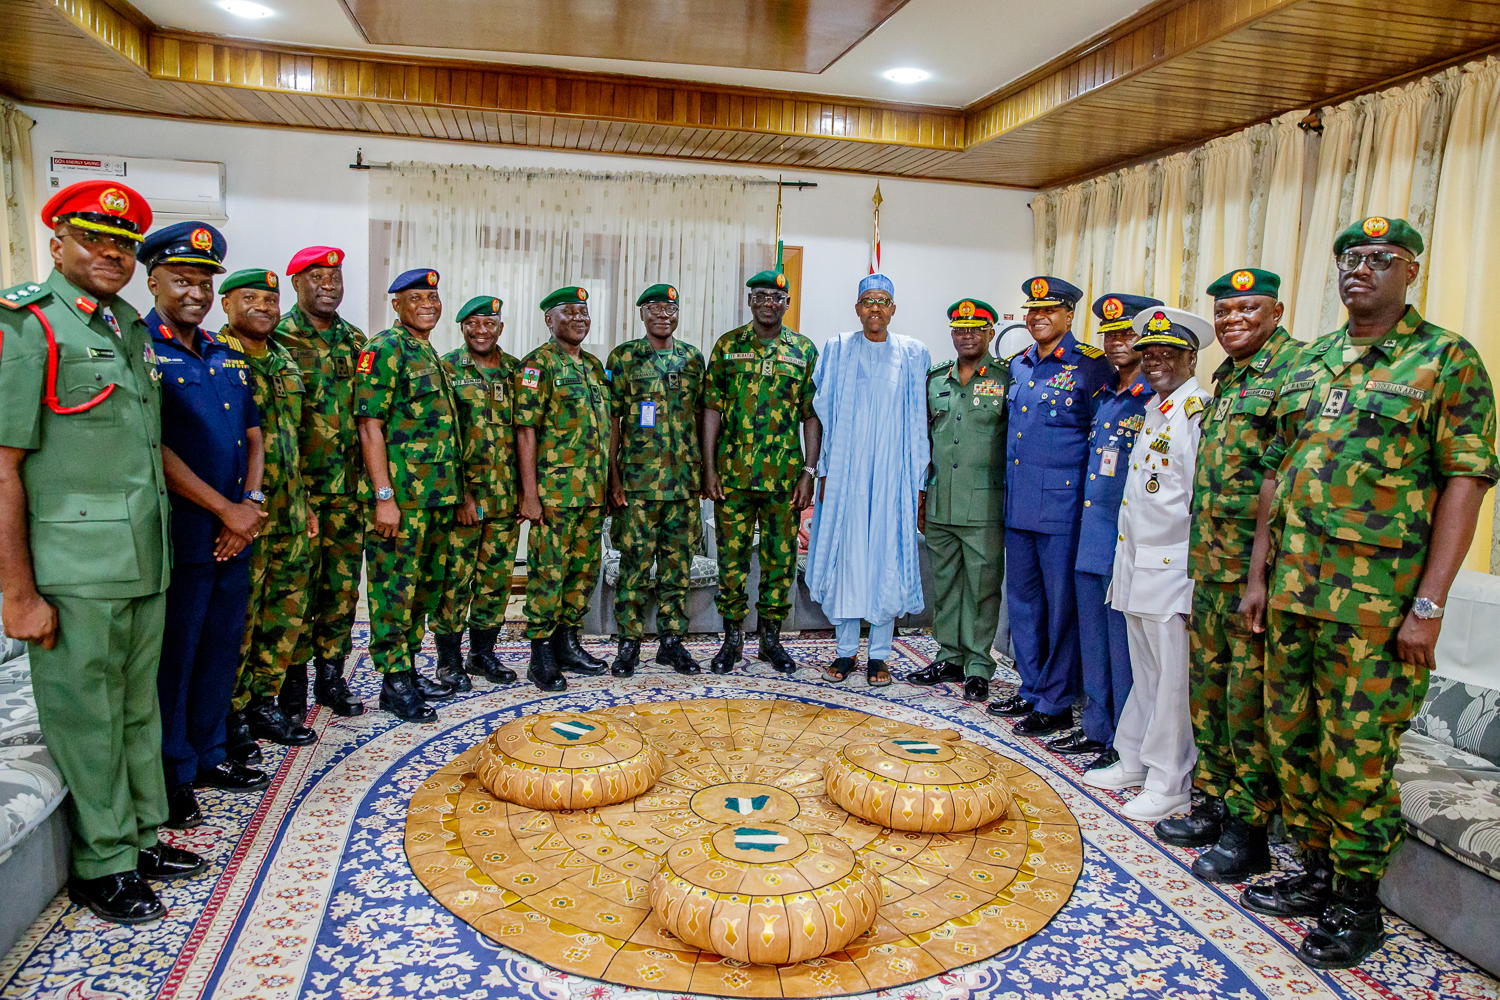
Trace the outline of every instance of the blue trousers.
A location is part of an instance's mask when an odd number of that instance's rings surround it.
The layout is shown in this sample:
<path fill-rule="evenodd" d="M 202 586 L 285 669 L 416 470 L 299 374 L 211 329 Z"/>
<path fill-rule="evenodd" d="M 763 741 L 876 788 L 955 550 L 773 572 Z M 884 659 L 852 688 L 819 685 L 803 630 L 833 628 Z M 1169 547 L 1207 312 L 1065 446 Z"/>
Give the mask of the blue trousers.
<path fill-rule="evenodd" d="M 837 653 L 838 657 L 854 657 L 859 650 L 862 618 L 832 619 L 835 630 Z M 886 660 L 891 656 L 894 630 L 894 618 L 881 623 L 871 623 L 869 633 L 868 659 L 873 660 Z"/>
<path fill-rule="evenodd" d="M 221 563 L 195 563 L 174 566 L 166 598 L 166 618 L 157 683 L 161 706 L 163 763 L 168 787 L 193 782 L 199 772 L 215 766 L 225 760 L 225 726 L 237 675 L 250 590 L 250 560 L 244 557 Z"/>
<path fill-rule="evenodd" d="M 1059 535 L 1007 528 L 1005 573 L 1011 637 L 1021 683 L 1018 694 L 1042 713 L 1057 714 L 1072 706 L 1082 682 L 1074 583 L 1077 540 L 1077 531 Z"/>
<path fill-rule="evenodd" d="M 1082 669 L 1082 690 L 1086 699 L 1082 713 L 1082 729 L 1089 738 L 1111 745 L 1132 683 L 1132 677 L 1125 616 L 1104 603 L 1111 577 L 1082 571 L 1075 573 L 1075 588 Z"/>

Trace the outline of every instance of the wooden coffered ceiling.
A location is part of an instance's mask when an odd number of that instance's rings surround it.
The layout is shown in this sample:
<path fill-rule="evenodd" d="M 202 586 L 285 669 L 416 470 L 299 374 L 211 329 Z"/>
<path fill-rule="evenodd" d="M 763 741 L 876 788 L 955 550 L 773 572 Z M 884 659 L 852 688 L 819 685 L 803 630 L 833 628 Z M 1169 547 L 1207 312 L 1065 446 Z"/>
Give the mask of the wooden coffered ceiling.
<path fill-rule="evenodd" d="M 1163 0 L 968 108 L 937 108 L 670 81 L 268 44 L 157 29 L 131 9 L 99 0 L 6 0 L 9 55 L 0 62 L 0 91 L 24 102 L 197 120 L 787 167 L 840 170 L 1027 187 L 1047 186 L 1243 127 L 1292 109 L 1319 105 L 1500 47 L 1500 0 L 1416 0 L 1377 12 L 1357 0 Z"/>

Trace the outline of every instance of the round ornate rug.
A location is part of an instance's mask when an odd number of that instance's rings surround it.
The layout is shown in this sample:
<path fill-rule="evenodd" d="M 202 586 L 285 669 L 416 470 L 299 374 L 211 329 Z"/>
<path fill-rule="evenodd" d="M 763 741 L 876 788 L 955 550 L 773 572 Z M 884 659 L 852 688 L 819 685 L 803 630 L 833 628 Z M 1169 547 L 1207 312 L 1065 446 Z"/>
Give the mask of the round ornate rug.
<path fill-rule="evenodd" d="M 561 971 L 651 991 L 746 996 L 830 996 L 894 988 L 994 956 L 1041 930 L 1068 900 L 1082 867 L 1082 845 L 1077 823 L 1057 793 L 1025 764 L 982 748 L 972 748 L 1007 779 L 1014 800 L 1002 818 L 968 833 L 928 834 L 887 830 L 846 813 L 824 794 L 823 765 L 838 749 L 853 740 L 933 736 L 932 731 L 855 711 L 781 699 L 701 699 L 616 706 L 599 711 L 630 722 L 658 746 L 667 763 L 654 787 L 631 801 L 591 810 L 546 812 L 495 799 L 474 773 L 481 743 L 459 755 L 414 791 L 408 814 L 404 847 L 416 876 L 440 903 L 490 939 Z M 663 852 L 675 842 L 733 823 L 777 822 L 842 839 L 881 880 L 885 891 L 873 926 L 843 951 L 785 966 L 748 964 L 692 949 L 666 931 L 652 911 L 648 888 Z"/>

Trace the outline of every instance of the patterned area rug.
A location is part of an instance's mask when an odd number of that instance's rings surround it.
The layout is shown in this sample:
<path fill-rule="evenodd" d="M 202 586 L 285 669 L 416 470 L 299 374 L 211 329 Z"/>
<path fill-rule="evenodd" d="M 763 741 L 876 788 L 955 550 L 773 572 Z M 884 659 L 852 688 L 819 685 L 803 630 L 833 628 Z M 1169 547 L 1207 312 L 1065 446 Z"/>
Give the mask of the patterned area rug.
<path fill-rule="evenodd" d="M 1079 822 L 1083 838 L 1083 871 L 1067 904 L 1043 930 L 998 955 L 895 990 L 867 994 L 910 1000 L 1169 997 L 1214 1000 L 1320 997 L 1402 1000 L 1497 1000 L 1500 984 L 1402 921 L 1388 916 L 1389 937 L 1380 951 L 1359 970 L 1325 973 L 1307 969 L 1294 956 L 1300 925 L 1253 915 L 1236 905 L 1237 888 L 1202 884 L 1187 872 L 1195 852 L 1165 847 L 1118 813 L 1121 797 L 1082 786 L 1074 762 L 998 726 L 951 688 L 924 689 L 904 684 L 870 690 L 857 675 L 841 686 L 819 680 L 810 665 L 789 679 L 754 661 L 742 674 L 687 678 L 650 665 L 628 680 L 571 680 L 568 692 L 545 697 L 524 683 L 498 688 L 482 683 L 469 695 L 442 704 L 437 724 L 399 725 L 378 710 L 348 721 L 319 712 L 311 722 L 322 737 L 316 746 L 268 753 L 274 783 L 259 796 L 201 792 L 207 822 L 192 832 L 169 834 L 172 842 L 212 856 L 210 874 L 166 887 L 167 919 L 138 931 L 109 925 L 58 897 L 0 965 L 0 998 L 242 1000 L 526 997 L 541 1000 L 669 1000 L 678 994 L 629 989 L 551 969 L 477 933 L 438 904 L 415 877 L 402 849 L 408 802 L 429 776 L 503 722 L 540 710 L 593 710 L 630 702 L 707 698 L 781 698 L 855 710 L 928 727 L 957 729 L 968 739 L 1022 760 L 1044 776 Z M 899 674 L 926 664 L 936 648 L 923 636 L 899 638 L 892 667 Z M 804 665 L 833 659 L 831 639 L 802 637 L 787 644 Z M 353 684 L 373 707 L 379 682 L 362 656 Z M 513 667 L 523 669 L 527 648 L 515 641 L 501 651 Z M 691 643 L 693 654 L 706 661 L 714 645 Z M 1284 846 L 1277 863 L 1290 864 Z"/>

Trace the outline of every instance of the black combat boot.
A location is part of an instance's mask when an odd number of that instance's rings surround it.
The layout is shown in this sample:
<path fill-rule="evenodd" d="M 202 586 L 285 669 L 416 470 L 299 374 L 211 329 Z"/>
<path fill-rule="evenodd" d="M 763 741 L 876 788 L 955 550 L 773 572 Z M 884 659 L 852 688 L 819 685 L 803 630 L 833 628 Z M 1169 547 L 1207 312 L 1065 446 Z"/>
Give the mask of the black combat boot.
<path fill-rule="evenodd" d="M 358 716 L 364 712 L 364 702 L 355 699 L 351 692 L 343 675 L 343 662 L 314 658 L 315 677 L 313 686 L 315 700 L 318 704 L 326 706 L 337 715 L 345 717 Z"/>
<path fill-rule="evenodd" d="M 1262 874 L 1271 870 L 1271 865 L 1266 826 L 1250 826 L 1231 813 L 1226 818 L 1223 831 L 1215 845 L 1196 859 L 1192 867 L 1194 875 L 1206 881 L 1217 883 L 1242 883 L 1249 875 Z"/>
<path fill-rule="evenodd" d="M 306 746 L 318 741 L 313 730 L 286 717 L 277 702 L 268 696 L 254 696 L 248 705 L 244 714 L 250 732 L 255 738 L 285 746 Z"/>
<path fill-rule="evenodd" d="M 263 760 L 261 752 L 251 732 L 243 711 L 231 711 L 226 719 L 226 754 L 228 758 L 243 764 L 259 764 Z"/>
<path fill-rule="evenodd" d="M 634 638 L 624 638 L 619 641 L 617 654 L 610 668 L 610 672 L 612 676 L 623 678 L 633 676 L 639 662 L 641 640 Z"/>
<path fill-rule="evenodd" d="M 780 638 L 781 621 L 763 620 L 759 624 L 758 656 L 760 660 L 771 664 L 776 671 L 789 674 L 797 671 L 797 664 L 782 646 Z"/>
<path fill-rule="evenodd" d="M 691 675 L 700 673 L 700 666 L 684 647 L 680 636 L 674 635 L 660 635 L 656 662 L 670 667 L 679 674 Z"/>
<path fill-rule="evenodd" d="M 1304 870 L 1301 874 L 1265 885 L 1247 887 L 1240 897 L 1242 905 L 1255 912 L 1270 916 L 1285 917 L 1318 916 L 1328 907 L 1332 894 L 1333 870 L 1328 851 L 1305 850 L 1303 854 Z"/>
<path fill-rule="evenodd" d="M 445 684 L 455 693 L 469 692 L 474 688 L 472 682 L 463 668 L 462 633 L 443 634 L 437 632 L 435 639 L 437 653 L 434 677 L 437 682 Z"/>
<path fill-rule="evenodd" d="M 516 672 L 502 665 L 493 652 L 499 632 L 498 628 L 487 628 L 483 629 L 471 627 L 469 631 L 470 652 L 465 665 L 466 671 L 471 675 L 485 678 L 497 684 L 513 683 L 517 678 Z"/>
<path fill-rule="evenodd" d="M 531 641 L 532 653 L 526 676 L 539 690 L 546 692 L 558 692 L 567 689 L 567 682 L 555 660 L 552 638 L 533 638 Z"/>
<path fill-rule="evenodd" d="M 428 722 L 437 719 L 437 713 L 426 701 L 418 689 L 419 675 L 414 668 L 384 674 L 379 703 L 380 708 L 391 713 L 404 722 Z"/>
<path fill-rule="evenodd" d="M 743 642 L 743 633 L 740 620 L 724 620 L 724 634 L 720 649 L 715 653 L 710 662 L 710 671 L 717 674 L 728 674 L 742 660 Z"/>
<path fill-rule="evenodd" d="M 577 627 L 557 627 L 551 638 L 555 661 L 561 670 L 584 676 L 598 676 L 603 674 L 607 668 L 606 662 L 593 656 L 580 644 Z"/>
<path fill-rule="evenodd" d="M 437 701 L 444 700 L 454 697 L 457 692 L 453 686 L 445 681 L 437 679 L 429 679 L 413 668 L 413 683 L 416 690 L 425 701 Z"/>
<path fill-rule="evenodd" d="M 1181 847 L 1199 847 L 1214 844 L 1222 835 L 1227 814 L 1226 804 L 1222 798 L 1206 795 L 1195 803 L 1188 814 L 1159 821 L 1154 826 L 1155 836 L 1162 842 Z"/>
<path fill-rule="evenodd" d="M 1335 876 L 1331 901 L 1298 949 L 1298 956 L 1310 967 L 1326 969 L 1345 969 L 1357 966 L 1380 946 L 1384 938 L 1381 906 L 1378 896 L 1379 879 L 1366 876 L 1352 877 Z"/>
<path fill-rule="evenodd" d="M 283 714 L 296 725 L 305 723 L 307 712 L 308 678 L 306 664 L 293 664 L 288 667 L 277 695 L 277 700 Z"/>

